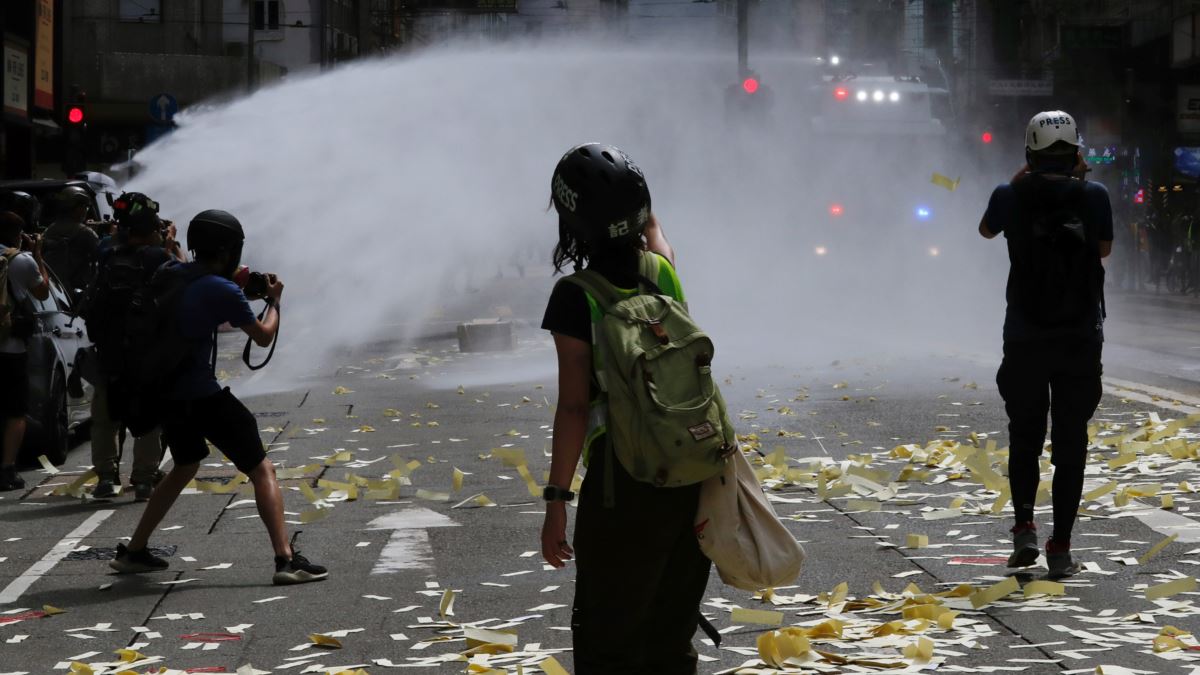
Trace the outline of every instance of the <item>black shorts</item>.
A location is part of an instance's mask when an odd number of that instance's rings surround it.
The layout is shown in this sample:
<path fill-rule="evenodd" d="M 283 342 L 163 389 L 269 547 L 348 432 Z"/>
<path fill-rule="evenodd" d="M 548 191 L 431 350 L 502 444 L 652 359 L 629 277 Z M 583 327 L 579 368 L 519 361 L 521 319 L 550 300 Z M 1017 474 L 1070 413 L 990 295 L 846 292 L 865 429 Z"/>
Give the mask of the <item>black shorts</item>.
<path fill-rule="evenodd" d="M 26 353 L 14 354 L 0 353 L 0 418 L 5 419 L 23 418 L 29 411 L 29 388 L 27 362 L 28 358 Z"/>
<path fill-rule="evenodd" d="M 203 399 L 170 403 L 163 424 L 163 433 L 176 465 L 198 464 L 209 455 L 208 441 L 221 451 L 242 473 L 248 474 L 265 459 L 266 453 L 260 437 L 256 417 L 226 388 L 218 393 Z"/>

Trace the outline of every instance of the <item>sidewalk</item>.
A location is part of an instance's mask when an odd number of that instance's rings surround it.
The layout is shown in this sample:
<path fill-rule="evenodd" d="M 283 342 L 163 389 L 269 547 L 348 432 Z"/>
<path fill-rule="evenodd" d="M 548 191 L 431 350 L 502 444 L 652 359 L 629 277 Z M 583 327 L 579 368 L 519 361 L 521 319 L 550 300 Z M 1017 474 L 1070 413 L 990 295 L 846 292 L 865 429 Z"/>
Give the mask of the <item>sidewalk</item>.
<path fill-rule="evenodd" d="M 1165 290 L 1157 292 L 1151 288 L 1147 290 L 1135 291 L 1114 289 L 1110 287 L 1105 289 L 1107 304 L 1147 304 L 1171 309 L 1200 311 L 1200 297 L 1190 294 L 1185 295 L 1176 293 L 1171 293 Z"/>

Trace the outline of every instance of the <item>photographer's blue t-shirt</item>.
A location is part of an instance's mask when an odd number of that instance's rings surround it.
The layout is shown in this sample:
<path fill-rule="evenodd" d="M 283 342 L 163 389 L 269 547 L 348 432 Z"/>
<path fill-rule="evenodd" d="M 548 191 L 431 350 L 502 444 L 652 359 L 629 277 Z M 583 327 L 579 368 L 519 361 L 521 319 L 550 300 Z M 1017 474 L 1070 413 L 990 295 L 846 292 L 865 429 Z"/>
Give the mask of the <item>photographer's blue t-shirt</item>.
<path fill-rule="evenodd" d="M 222 388 L 215 377 L 215 365 L 212 360 L 214 334 L 217 328 L 227 322 L 236 329 L 256 321 L 256 317 L 241 289 L 232 281 L 216 275 L 210 274 L 193 282 L 184 290 L 179 309 L 179 327 L 183 337 L 193 343 L 194 347 L 190 361 L 173 389 L 171 398 L 177 400 L 193 400 L 207 397 L 220 392 Z"/>

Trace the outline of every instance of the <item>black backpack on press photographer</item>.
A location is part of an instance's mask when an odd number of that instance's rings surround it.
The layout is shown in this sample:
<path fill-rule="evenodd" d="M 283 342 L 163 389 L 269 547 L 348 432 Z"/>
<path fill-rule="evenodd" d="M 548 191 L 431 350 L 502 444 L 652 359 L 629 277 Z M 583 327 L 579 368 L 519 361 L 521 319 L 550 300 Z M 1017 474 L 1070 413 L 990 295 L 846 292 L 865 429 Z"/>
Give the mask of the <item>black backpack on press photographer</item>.
<path fill-rule="evenodd" d="M 1017 291 L 1027 318 L 1038 326 L 1049 328 L 1083 324 L 1092 319 L 1099 323 L 1103 318 L 1103 293 L 1104 271 L 1099 262 L 1098 243 L 1088 230 L 1083 218 L 1086 182 L 1080 180 L 1031 174 L 1014 185 L 1029 228 L 1020 251 L 1021 267 Z"/>

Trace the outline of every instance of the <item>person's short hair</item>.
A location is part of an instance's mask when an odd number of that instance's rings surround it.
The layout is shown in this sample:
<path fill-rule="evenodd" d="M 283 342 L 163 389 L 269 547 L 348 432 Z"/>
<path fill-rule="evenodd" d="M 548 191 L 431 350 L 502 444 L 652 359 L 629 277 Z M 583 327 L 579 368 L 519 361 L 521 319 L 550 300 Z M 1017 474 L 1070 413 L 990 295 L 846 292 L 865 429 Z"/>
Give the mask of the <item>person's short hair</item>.
<path fill-rule="evenodd" d="M 1029 160 L 1032 168 L 1045 170 L 1068 171 L 1076 166 L 1077 160 L 1076 156 L 1079 151 L 1079 147 L 1061 140 L 1041 150 L 1029 152 Z"/>
<path fill-rule="evenodd" d="M 0 212 L 0 243 L 12 247 L 18 247 L 21 242 L 21 235 L 25 226 L 25 220 L 16 214 L 10 211 Z"/>

